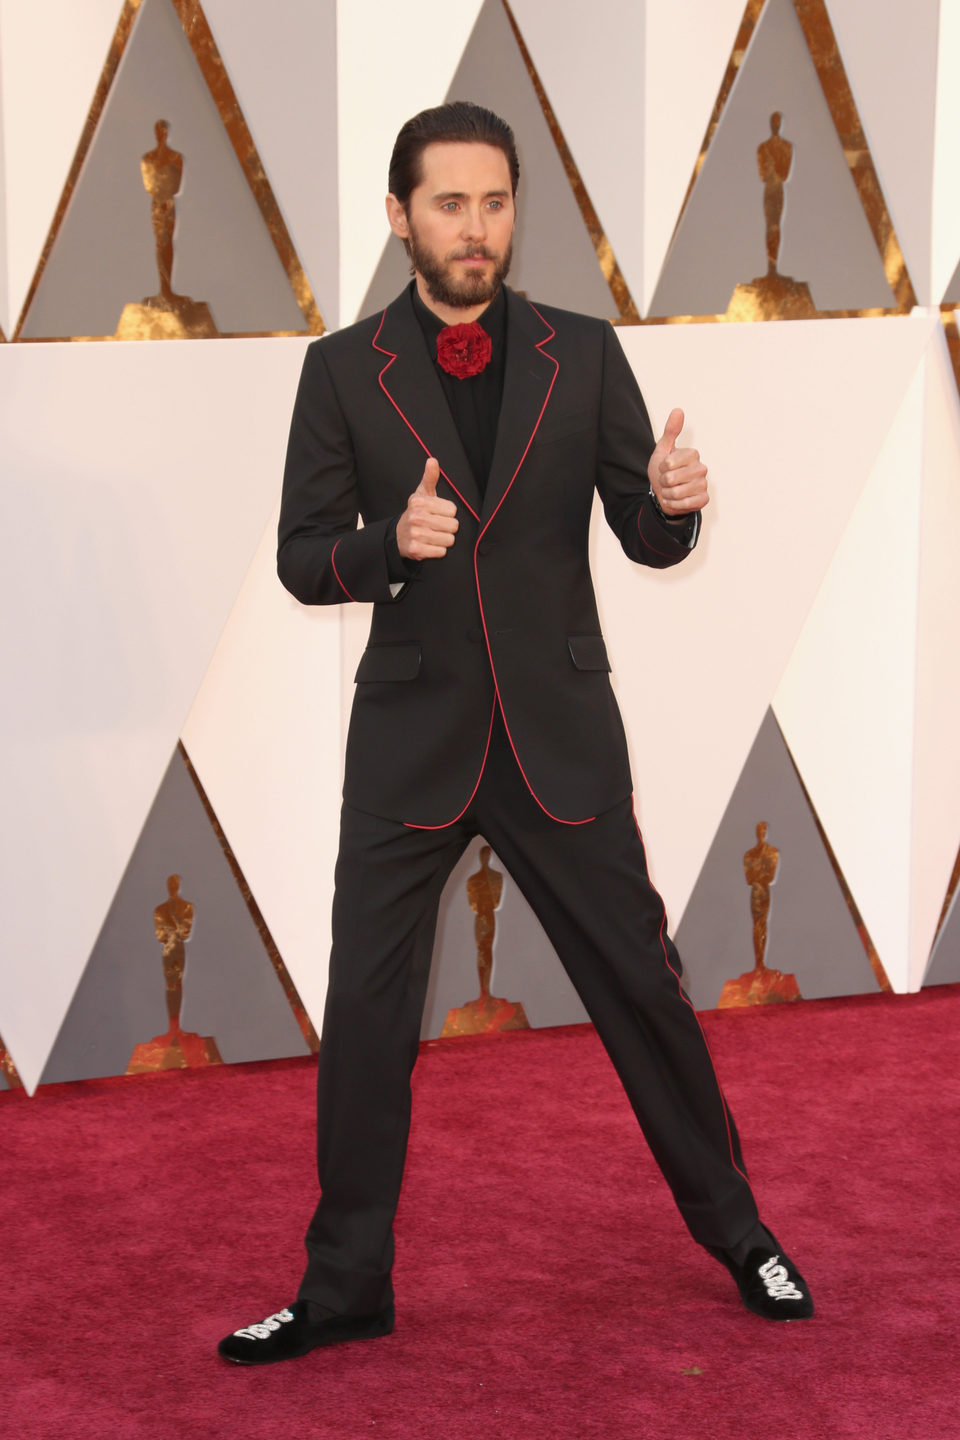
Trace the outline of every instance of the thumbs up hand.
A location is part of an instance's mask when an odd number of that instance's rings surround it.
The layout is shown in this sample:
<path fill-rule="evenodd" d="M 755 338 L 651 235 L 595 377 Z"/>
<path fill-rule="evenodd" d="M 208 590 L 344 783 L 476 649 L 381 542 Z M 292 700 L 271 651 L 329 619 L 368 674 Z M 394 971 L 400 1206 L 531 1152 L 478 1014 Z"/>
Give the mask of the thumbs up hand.
<path fill-rule="evenodd" d="M 426 461 L 423 474 L 416 493 L 436 497 L 436 489 L 440 473 L 438 460 L 430 456 Z"/>
<path fill-rule="evenodd" d="M 453 544 L 459 523 L 456 519 L 456 505 L 452 502 L 438 497 L 436 491 L 440 470 L 437 459 L 430 457 L 426 462 L 422 476 L 416 490 L 409 497 L 406 508 L 398 521 L 396 533 L 398 549 L 403 557 L 417 561 L 430 558 L 441 558 Z"/>
<path fill-rule="evenodd" d="M 676 444 L 685 422 L 683 409 L 675 408 L 670 412 L 665 429 L 651 456 L 648 466 L 648 479 L 662 510 L 667 517 L 681 519 L 692 513 L 703 509 L 709 501 L 706 479 L 707 467 L 701 463 L 699 451 L 689 448 L 678 448 Z"/>

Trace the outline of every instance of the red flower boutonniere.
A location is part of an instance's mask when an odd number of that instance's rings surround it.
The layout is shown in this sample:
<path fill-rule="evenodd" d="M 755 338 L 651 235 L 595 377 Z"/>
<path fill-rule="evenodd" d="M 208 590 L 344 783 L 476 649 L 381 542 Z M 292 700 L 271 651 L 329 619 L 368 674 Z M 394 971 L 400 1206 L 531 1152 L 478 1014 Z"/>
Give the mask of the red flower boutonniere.
<path fill-rule="evenodd" d="M 490 361 L 492 350 L 491 337 L 477 321 L 466 324 L 450 325 L 441 330 L 437 338 L 437 360 L 442 369 L 456 378 L 470 378 L 482 372 Z"/>

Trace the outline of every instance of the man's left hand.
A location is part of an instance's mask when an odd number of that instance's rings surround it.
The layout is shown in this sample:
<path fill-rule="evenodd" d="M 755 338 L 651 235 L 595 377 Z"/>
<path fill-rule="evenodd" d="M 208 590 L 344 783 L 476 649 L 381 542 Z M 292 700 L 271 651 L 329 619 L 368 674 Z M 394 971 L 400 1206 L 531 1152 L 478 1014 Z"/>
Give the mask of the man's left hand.
<path fill-rule="evenodd" d="M 703 509 L 709 501 L 707 482 L 707 467 L 701 462 L 699 452 L 691 448 L 677 448 L 676 443 L 685 422 L 683 409 L 675 408 L 670 413 L 663 435 L 655 447 L 648 466 L 648 478 L 662 510 L 667 517 L 681 518 Z"/>

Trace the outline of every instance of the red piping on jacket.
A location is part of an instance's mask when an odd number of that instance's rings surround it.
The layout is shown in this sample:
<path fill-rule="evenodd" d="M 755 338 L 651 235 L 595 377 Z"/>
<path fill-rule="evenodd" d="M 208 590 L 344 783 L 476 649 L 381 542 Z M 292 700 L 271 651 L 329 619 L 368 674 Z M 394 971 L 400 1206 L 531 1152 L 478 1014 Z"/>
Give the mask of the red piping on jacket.
<path fill-rule="evenodd" d="M 488 754 L 495 710 L 499 706 L 509 744 L 525 784 L 536 803 L 551 820 L 568 825 L 579 825 L 593 822 L 595 816 L 577 820 L 566 820 L 552 814 L 538 798 L 520 761 L 506 718 L 495 669 L 481 595 L 477 561 L 477 548 L 509 492 L 534 440 L 559 372 L 559 364 L 555 357 L 543 353 L 542 347 L 555 337 L 555 331 L 531 302 L 526 301 L 550 334 L 535 345 L 542 355 L 554 365 L 554 372 L 535 424 L 519 461 L 501 498 L 477 537 L 474 553 L 474 568 L 480 614 L 496 698 L 481 769 L 472 794 L 461 812 L 450 821 L 434 826 L 422 826 L 404 822 L 409 828 L 432 829 L 446 828 L 460 819 L 473 800 L 482 779 Z M 378 380 L 381 389 L 429 458 L 430 452 L 422 438 L 412 425 L 390 393 L 384 381 L 384 377 L 398 355 L 377 344 L 387 314 L 385 309 L 372 342 L 373 349 L 391 358 L 379 373 Z M 440 473 L 479 523 L 480 517 L 442 469 Z"/>
<path fill-rule="evenodd" d="M 379 372 L 378 381 L 381 389 L 423 449 L 428 458 L 434 458 L 422 438 L 404 414 L 384 383 L 384 376 L 397 358 L 397 353 L 389 351 L 377 343 L 386 315 L 385 309 L 372 343 L 374 349 L 381 353 L 390 357 L 387 363 Z M 461 501 L 479 523 L 479 516 L 441 467 L 440 473 L 457 495 Z"/>
<path fill-rule="evenodd" d="M 406 828 L 415 828 L 423 830 L 437 830 L 449 827 L 457 822 L 469 808 L 478 790 L 484 772 L 491 741 L 497 704 L 495 699 L 491 712 L 491 716 L 486 745 L 479 774 L 473 790 L 462 810 L 451 820 L 438 825 L 422 825 L 411 822 L 403 822 Z"/>
<path fill-rule="evenodd" d="M 498 503 L 477 537 L 474 554 L 475 579 L 481 618 L 491 671 L 493 675 L 496 696 L 509 744 L 525 784 L 539 808 L 552 820 L 567 825 L 579 825 L 591 822 L 597 817 L 593 816 L 578 820 L 566 820 L 552 814 L 537 796 L 520 761 L 506 717 L 495 669 L 483 604 L 478 571 L 478 547 L 486 532 L 505 500 L 525 460 L 539 427 L 559 371 L 559 364 L 555 357 L 543 353 L 542 347 L 554 338 L 555 331 L 532 303 L 528 301 L 530 307 L 550 333 L 535 345 L 539 352 L 554 365 L 554 373 L 533 429 L 516 468 Z"/>
<path fill-rule="evenodd" d="M 340 542 L 339 538 L 335 543 L 331 555 L 331 563 L 336 579 L 347 596 L 349 600 L 354 601 L 355 597 L 349 592 L 340 575 L 335 562 L 335 552 Z"/>
<path fill-rule="evenodd" d="M 737 1163 L 734 1153 L 729 1111 L 706 1035 L 695 1009 L 683 990 L 680 977 L 670 963 L 663 937 L 666 921 L 666 911 L 662 898 L 650 880 L 650 885 L 661 904 L 662 916 L 658 937 L 667 967 L 675 977 L 682 1000 L 686 1003 L 694 1017 L 704 1042 L 717 1087 L 725 1122 L 731 1161 L 733 1167 L 749 1186 L 749 1179 Z M 633 817 L 644 858 L 644 864 L 647 870 L 645 845 L 636 815 L 635 804 L 631 798 Z"/>

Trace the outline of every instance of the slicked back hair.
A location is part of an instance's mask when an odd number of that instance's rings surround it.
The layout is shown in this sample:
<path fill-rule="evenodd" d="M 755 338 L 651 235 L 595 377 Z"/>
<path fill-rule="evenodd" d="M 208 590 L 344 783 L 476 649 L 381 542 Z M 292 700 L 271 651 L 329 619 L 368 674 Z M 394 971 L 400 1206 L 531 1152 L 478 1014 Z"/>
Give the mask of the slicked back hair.
<path fill-rule="evenodd" d="M 407 209 L 412 191 L 422 180 L 422 153 L 428 145 L 436 143 L 481 143 L 501 149 L 507 160 L 511 178 L 512 193 L 516 195 L 519 179 L 519 163 L 513 131 L 509 125 L 492 111 L 471 102 L 457 101 L 420 112 L 405 123 L 398 134 L 391 157 L 388 180 L 389 192 Z"/>

